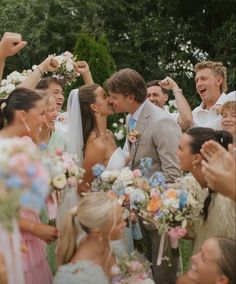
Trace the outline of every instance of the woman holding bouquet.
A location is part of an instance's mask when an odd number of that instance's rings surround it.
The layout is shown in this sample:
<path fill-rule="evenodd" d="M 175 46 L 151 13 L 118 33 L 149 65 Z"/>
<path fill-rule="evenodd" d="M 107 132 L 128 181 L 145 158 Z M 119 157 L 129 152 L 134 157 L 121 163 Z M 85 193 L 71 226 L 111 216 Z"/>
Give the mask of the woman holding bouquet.
<path fill-rule="evenodd" d="M 204 158 L 200 151 L 203 144 L 207 141 L 212 140 L 218 142 L 226 149 L 227 149 L 229 143 L 232 143 L 232 138 L 231 134 L 225 131 L 218 131 L 208 128 L 197 127 L 189 130 L 184 134 L 182 136 L 177 153 L 180 163 L 180 168 L 190 172 L 192 176 L 187 176 L 183 178 L 183 183 L 185 179 L 190 186 L 194 187 L 200 198 L 203 198 L 204 202 L 203 213 L 199 224 L 195 224 L 195 232 L 193 248 L 193 252 L 196 253 L 207 238 L 218 235 L 235 239 L 235 205 L 233 201 L 226 197 L 214 191 L 214 189 L 207 188 L 207 183 L 204 177 L 202 170 L 201 162 Z"/>
<path fill-rule="evenodd" d="M 0 100 L 0 128 L 4 128 L 0 132 L 0 139 L 3 137 L 29 137 L 35 143 L 39 142 L 40 133 L 45 121 L 45 103 L 40 96 L 40 95 L 30 90 L 22 88 L 18 88 L 11 93 L 8 98 Z M 46 225 L 40 223 L 39 214 L 33 210 L 22 210 L 21 213 L 20 226 L 22 238 L 27 246 L 28 252 L 22 256 L 26 284 L 38 284 L 45 283 L 43 284 L 51 283 L 52 276 L 46 260 L 45 245 L 53 241 L 57 238 L 57 230 L 53 227 Z M 3 127 L 6 120 L 7 126 Z"/>

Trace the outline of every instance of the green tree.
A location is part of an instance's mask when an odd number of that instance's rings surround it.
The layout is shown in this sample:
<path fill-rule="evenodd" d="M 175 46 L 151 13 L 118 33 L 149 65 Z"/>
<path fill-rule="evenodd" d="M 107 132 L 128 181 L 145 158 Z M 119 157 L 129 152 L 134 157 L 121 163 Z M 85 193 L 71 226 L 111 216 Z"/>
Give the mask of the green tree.
<path fill-rule="evenodd" d="M 105 80 L 114 72 L 116 67 L 114 59 L 110 56 L 108 41 L 104 35 L 100 36 L 97 40 L 93 37 L 85 33 L 79 33 L 77 41 L 74 50 L 74 54 L 77 55 L 78 59 L 82 59 L 87 61 L 90 67 L 94 81 L 102 85 Z"/>
<path fill-rule="evenodd" d="M 95 35 L 100 34 L 102 27 L 99 14 L 101 10 L 101 5 L 95 0 L 49 0 L 45 1 L 27 0 L 1 0 L 0 5 L 0 30 L 3 34 L 6 31 L 19 32 L 28 43 L 27 47 L 17 56 L 10 58 L 7 63 L 5 73 L 7 74 L 15 70 L 21 70 L 25 68 L 30 68 L 31 66 L 40 62 L 49 54 L 59 54 L 67 50 L 72 51 L 76 41 L 78 33 L 82 31 L 89 31 L 91 35 Z"/>

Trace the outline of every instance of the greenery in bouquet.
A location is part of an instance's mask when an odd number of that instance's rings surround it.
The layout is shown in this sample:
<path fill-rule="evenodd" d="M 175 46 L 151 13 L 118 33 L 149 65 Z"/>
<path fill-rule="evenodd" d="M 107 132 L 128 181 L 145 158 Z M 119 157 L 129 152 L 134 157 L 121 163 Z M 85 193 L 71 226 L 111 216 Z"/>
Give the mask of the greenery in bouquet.
<path fill-rule="evenodd" d="M 135 253 L 134 253 L 130 256 L 124 257 L 118 260 L 117 264 L 116 264 L 111 268 L 111 272 L 113 276 L 112 279 L 112 284 L 135 284 L 139 283 L 146 284 L 154 284 L 154 282 L 150 277 L 151 273 L 150 264 L 146 261 L 140 261 Z"/>
<path fill-rule="evenodd" d="M 32 143 L 31 139 L 21 138 L 2 138 L 0 141 L 0 216 L 0 224 L 10 231 L 12 230 L 12 220 L 19 217 L 19 213 L 20 207 L 26 208 L 34 210 L 39 210 L 43 207 L 45 199 L 48 193 L 49 185 L 49 178 L 47 164 L 42 157 L 38 147 Z"/>
<path fill-rule="evenodd" d="M 47 151 L 47 149 L 45 145 L 41 145 L 41 147 L 42 151 L 43 149 L 44 157 L 47 158 L 51 167 L 50 174 L 51 172 L 50 186 L 52 191 L 55 191 L 60 192 L 67 189 L 77 185 L 77 183 L 81 183 L 85 172 L 85 170 L 77 166 L 77 161 L 78 161 L 77 157 L 66 152 L 63 152 L 62 149 L 58 148 L 54 151 Z"/>
<path fill-rule="evenodd" d="M 55 56 L 55 61 L 56 59 L 60 67 L 55 71 L 53 73 L 53 77 L 55 77 L 66 82 L 67 85 L 69 85 L 76 80 L 76 79 L 79 75 L 76 71 L 74 67 L 74 63 L 76 60 L 76 56 L 75 56 L 71 53 L 67 51 L 59 55 Z"/>
<path fill-rule="evenodd" d="M 9 74 L 6 78 L 7 79 L 3 79 L 0 84 L 0 97 L 6 98 L 17 86 L 18 85 L 31 73 L 32 73 L 32 70 L 30 68 L 29 70 L 25 70 L 21 73 L 17 71 L 15 71 Z"/>

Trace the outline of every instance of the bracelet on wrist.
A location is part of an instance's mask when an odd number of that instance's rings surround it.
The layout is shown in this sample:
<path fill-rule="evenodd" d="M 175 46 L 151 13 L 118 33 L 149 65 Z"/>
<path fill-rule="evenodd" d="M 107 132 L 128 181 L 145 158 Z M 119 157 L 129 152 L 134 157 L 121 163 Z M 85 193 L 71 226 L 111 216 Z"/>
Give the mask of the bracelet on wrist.
<path fill-rule="evenodd" d="M 178 93 L 184 94 L 183 93 L 182 89 L 177 89 L 179 90 L 175 90 L 174 89 L 173 94 Z"/>
<path fill-rule="evenodd" d="M 44 72 L 39 68 L 41 67 L 37 66 L 37 70 L 40 72 L 41 76 L 41 78 L 44 74 Z"/>

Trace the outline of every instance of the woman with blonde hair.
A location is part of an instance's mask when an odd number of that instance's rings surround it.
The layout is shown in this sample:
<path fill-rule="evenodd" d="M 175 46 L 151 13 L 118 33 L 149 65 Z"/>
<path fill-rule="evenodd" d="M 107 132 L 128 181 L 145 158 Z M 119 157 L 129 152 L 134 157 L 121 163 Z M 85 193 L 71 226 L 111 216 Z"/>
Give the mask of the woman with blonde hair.
<path fill-rule="evenodd" d="M 122 208 L 115 199 L 102 192 L 87 193 L 79 202 L 78 207 L 73 208 L 65 219 L 63 224 L 60 229 L 57 251 L 57 261 L 59 269 L 54 279 L 54 284 L 67 283 L 108 283 L 111 276 L 111 268 L 116 262 L 115 257 L 110 247 L 110 240 L 120 240 L 125 223 L 122 217 Z M 83 280 L 85 282 L 78 282 Z"/>

